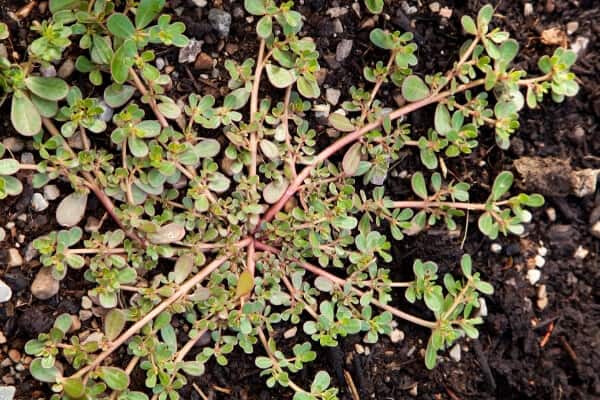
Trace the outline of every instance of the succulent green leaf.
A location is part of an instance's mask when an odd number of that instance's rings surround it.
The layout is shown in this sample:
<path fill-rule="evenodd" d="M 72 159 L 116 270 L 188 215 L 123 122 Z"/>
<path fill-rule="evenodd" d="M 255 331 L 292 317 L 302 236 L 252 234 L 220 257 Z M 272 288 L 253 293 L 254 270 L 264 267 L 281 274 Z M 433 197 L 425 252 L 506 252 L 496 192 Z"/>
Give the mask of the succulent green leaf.
<path fill-rule="evenodd" d="M 142 29 L 146 27 L 149 23 L 153 21 L 161 11 L 165 4 L 165 0 L 140 0 L 135 17 L 135 25 L 138 29 Z"/>
<path fill-rule="evenodd" d="M 11 175 L 19 171 L 20 165 L 20 164 L 17 160 L 13 159 L 3 159 L 1 160 L 0 161 L 0 175 Z"/>
<path fill-rule="evenodd" d="M 264 39 L 268 38 L 272 33 L 273 24 L 272 23 L 272 17 L 268 15 L 264 15 L 266 16 L 261 17 L 258 22 L 256 28 L 256 29 L 258 36 Z"/>
<path fill-rule="evenodd" d="M 279 67 L 273 64 L 267 64 L 265 68 L 270 82 L 274 86 L 278 88 L 285 88 L 293 84 L 297 79 L 296 75 L 294 71 Z"/>
<path fill-rule="evenodd" d="M 247 12 L 253 15 L 264 15 L 268 12 L 267 11 L 265 3 L 265 0 L 244 0 L 244 6 Z"/>
<path fill-rule="evenodd" d="M 36 95 L 46 100 L 57 101 L 65 98 L 68 94 L 69 88 L 66 82 L 59 78 L 31 76 L 25 79 L 25 84 L 30 91 Z"/>
<path fill-rule="evenodd" d="M 411 75 L 406 77 L 402 84 L 402 94 L 405 99 L 410 102 L 415 102 L 423 99 L 427 97 L 430 93 L 429 88 L 423 80 L 419 77 L 415 75 Z"/>
<path fill-rule="evenodd" d="M 202 362 L 196 361 L 185 361 L 180 364 L 179 363 L 179 368 L 185 372 L 187 374 L 191 376 L 200 376 L 204 374 L 205 370 L 205 366 Z"/>
<path fill-rule="evenodd" d="M 125 326 L 126 320 L 125 314 L 122 310 L 114 308 L 110 310 L 107 314 L 104 321 L 104 327 L 105 335 L 108 340 L 112 341 L 117 338 L 122 331 Z"/>
<path fill-rule="evenodd" d="M 29 370 L 32 376 L 36 379 L 42 382 L 51 383 L 55 383 L 60 379 L 61 375 L 60 371 L 54 365 L 46 369 L 42 364 L 42 358 L 37 358 L 32 361 L 30 365 Z"/>
<path fill-rule="evenodd" d="M 445 104 L 439 103 L 436 107 L 434 118 L 434 125 L 437 132 L 445 136 L 453 130 L 452 119 L 449 111 Z"/>
<path fill-rule="evenodd" d="M 345 175 L 350 177 L 355 175 L 359 168 L 360 163 L 361 159 L 361 153 L 362 145 L 360 142 L 356 142 L 348 149 L 343 158 L 342 164 L 343 170 Z"/>
<path fill-rule="evenodd" d="M 135 28 L 133 24 L 129 18 L 125 15 L 121 13 L 113 13 L 108 19 L 106 23 L 108 30 L 114 35 L 118 38 L 125 40 L 132 38 L 135 32 Z"/>
<path fill-rule="evenodd" d="M 415 194 L 424 200 L 428 200 L 428 196 L 426 183 L 423 175 L 421 171 L 414 173 L 411 179 L 411 185 L 413 190 Z"/>
<path fill-rule="evenodd" d="M 365 0 L 365 5 L 369 12 L 373 14 L 379 14 L 383 11 L 384 1 L 382 0 Z"/>
<path fill-rule="evenodd" d="M 477 28 L 475 22 L 472 17 L 464 15 L 461 19 L 461 23 L 465 32 L 466 32 L 472 35 L 477 35 Z"/>
<path fill-rule="evenodd" d="M 83 397 L 85 393 L 85 386 L 81 378 L 68 378 L 61 381 L 62 386 L 64 391 L 69 397 L 74 399 L 78 399 Z"/>
<path fill-rule="evenodd" d="M 328 119 L 331 126 L 338 130 L 342 132 L 353 132 L 356 128 L 348 118 L 340 113 L 335 112 L 330 114 Z"/>
<path fill-rule="evenodd" d="M 369 36 L 372 43 L 378 47 L 384 49 L 389 50 L 394 48 L 394 43 L 389 33 L 379 28 L 376 28 L 371 31 Z"/>
<path fill-rule="evenodd" d="M 21 134 L 25 136 L 33 136 L 40 132 L 42 126 L 41 117 L 35 106 L 23 91 L 15 91 L 12 97 L 11 110 L 11 121 L 15 129 Z"/>
<path fill-rule="evenodd" d="M 507 171 L 503 171 L 498 175 L 494 181 L 491 192 L 491 197 L 492 201 L 497 201 L 509 190 L 512 185 L 513 181 L 513 174 Z"/>
<path fill-rule="evenodd" d="M 129 385 L 129 377 L 127 373 L 120 368 L 103 366 L 99 368 L 99 375 L 102 380 L 112 389 L 122 391 L 126 389 Z"/>

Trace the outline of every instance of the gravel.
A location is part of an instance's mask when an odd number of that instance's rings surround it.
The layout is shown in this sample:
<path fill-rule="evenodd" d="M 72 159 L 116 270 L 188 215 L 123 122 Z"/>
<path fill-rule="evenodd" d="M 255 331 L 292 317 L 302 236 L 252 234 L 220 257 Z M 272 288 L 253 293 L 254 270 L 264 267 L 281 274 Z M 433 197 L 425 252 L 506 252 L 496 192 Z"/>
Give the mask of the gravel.
<path fill-rule="evenodd" d="M 224 38 L 228 36 L 230 31 L 231 24 L 232 18 L 230 13 L 220 9 L 213 8 L 209 11 L 208 18 L 210 23 L 213 28 L 219 35 L 219 36 Z"/>
<path fill-rule="evenodd" d="M 51 201 L 56 199 L 60 196 L 60 192 L 59 188 L 55 185 L 49 184 L 51 185 L 48 185 L 44 186 L 43 190 L 44 198 L 49 201 Z"/>
<path fill-rule="evenodd" d="M 342 39 L 338 44 L 336 50 L 336 61 L 341 62 L 347 58 L 350 54 L 353 46 L 353 40 L 347 39 Z"/>
<path fill-rule="evenodd" d="M 33 194 L 31 201 L 31 206 L 33 210 L 37 212 L 41 212 L 47 209 L 49 205 L 49 204 L 46 198 L 41 194 L 37 192 Z"/>
<path fill-rule="evenodd" d="M 34 297 L 41 300 L 46 300 L 52 297 L 58 293 L 59 289 L 59 281 L 54 279 L 51 272 L 51 268 L 45 267 L 39 270 L 31 286 L 31 291 Z"/>

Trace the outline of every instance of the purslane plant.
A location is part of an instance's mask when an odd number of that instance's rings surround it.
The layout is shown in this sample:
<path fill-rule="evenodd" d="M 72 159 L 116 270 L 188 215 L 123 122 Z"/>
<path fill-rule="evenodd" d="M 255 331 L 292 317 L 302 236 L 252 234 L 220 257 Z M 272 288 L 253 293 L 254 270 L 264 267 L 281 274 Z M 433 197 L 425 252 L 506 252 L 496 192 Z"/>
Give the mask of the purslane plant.
<path fill-rule="evenodd" d="M 254 59 L 226 62 L 229 92 L 220 103 L 214 96 L 191 93 L 182 106 L 169 97 L 170 78 L 154 66 L 151 44 L 186 47 L 185 26 L 162 13 L 165 0 L 142 0 L 120 6 L 106 0 L 50 0 L 51 18 L 34 28 L 41 35 L 29 48 L 30 60 L 21 64 L 0 58 L 0 90 L 12 103 L 11 119 L 17 132 L 32 137 L 41 161 L 32 166 L 8 157 L 0 160 L 0 198 L 21 193 L 18 171 L 35 171 L 32 182 L 37 189 L 54 179 L 65 178 L 75 190 L 60 203 L 84 209 L 90 191 L 97 197 L 118 228 L 86 234 L 69 219 L 58 218 L 66 228 L 35 240 L 42 264 L 59 281 L 73 268 L 83 268 L 91 299 L 106 311 L 101 332 L 72 332 L 71 317 L 60 315 L 51 331 L 27 343 L 26 352 L 36 357 L 29 370 L 37 380 L 52 384 L 53 399 L 176 399 L 189 377 L 203 374 L 210 359 L 224 366 L 235 347 L 253 355 L 268 385 L 290 387 L 296 400 L 338 398 L 327 372 L 319 371 L 310 387 L 301 387 L 292 376 L 317 357 L 310 341 L 296 344 L 290 353 L 281 350 L 273 335 L 276 324 L 300 325 L 306 336 L 321 346 L 337 346 L 340 337 L 360 333 L 369 344 L 391 333 L 393 316 L 432 330 L 425 354 L 426 367 L 434 368 L 440 352 L 462 337 L 478 338 L 478 297 L 494 291 L 473 269 L 470 255 L 461 258 L 461 278 L 446 273 L 440 281 L 437 264 L 415 259 L 413 281 L 395 282 L 390 279 L 391 241 L 419 234 L 441 221 L 451 230 L 477 212 L 480 232 L 493 239 L 501 234 L 522 234 L 532 215 L 526 208 L 542 206 L 543 198 L 536 194 L 521 194 L 505 199 L 514 181 L 511 172 L 501 172 L 495 179 L 485 203 L 470 203 L 469 183 L 446 180 L 446 159 L 470 154 L 478 145 L 478 136 L 493 131 L 499 148 L 506 149 L 518 125 L 518 111 L 526 105 L 535 108 L 549 92 L 555 102 L 576 94 L 578 87 L 570 68 L 576 60 L 573 52 L 561 48 L 538 61 L 542 75 L 528 78 L 525 71 L 510 68 L 519 46 L 505 31 L 489 28 L 495 9 L 484 6 L 475 20 L 465 15 L 461 24 L 469 36 L 451 70 L 421 77 L 411 71 L 417 60 L 412 34 L 373 29 L 369 39 L 388 58 L 364 67 L 365 86 L 351 88 L 347 99 L 327 119 L 337 137 L 318 145 L 319 132 L 311 126 L 311 102 L 319 98 L 319 56 L 314 40 L 300 36 L 304 20 L 289 1 L 278 5 L 273 0 L 245 0 L 245 9 L 257 18 L 258 56 Z M 105 85 L 102 99 L 90 97 L 61 79 L 38 77 L 37 68 L 60 59 L 68 46 L 78 46 L 77 71 L 87 74 L 93 85 Z M 425 169 L 412 171 L 410 199 L 391 199 L 382 186 L 394 161 L 406 150 L 415 149 Z M 428 105 L 436 109 L 431 130 L 418 137 L 403 117 Z M 397 288 L 401 288 L 408 302 L 423 301 L 433 319 L 417 317 L 390 305 Z M 383 85 L 399 86 L 406 104 L 392 110 L 378 94 Z M 129 376 L 136 367 L 144 371 L 146 392 L 129 390 Z M 368 0 L 365 6 L 373 13 L 381 12 L 383 1 Z M 175 326 L 186 326 L 188 341 L 181 344 Z M 265 78 L 275 90 L 272 96 L 261 97 Z M 106 105 L 117 110 L 111 120 L 101 118 Z M 206 334 L 210 343 L 199 352 L 193 347 Z M 72 144 L 78 137 L 81 150 Z"/>

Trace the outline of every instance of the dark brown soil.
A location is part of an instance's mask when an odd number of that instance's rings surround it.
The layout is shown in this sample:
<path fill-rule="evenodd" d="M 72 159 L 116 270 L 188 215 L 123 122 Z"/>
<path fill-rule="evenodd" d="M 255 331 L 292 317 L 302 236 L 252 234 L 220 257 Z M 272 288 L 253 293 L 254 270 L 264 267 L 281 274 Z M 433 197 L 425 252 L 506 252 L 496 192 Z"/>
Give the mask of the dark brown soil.
<path fill-rule="evenodd" d="M 447 359 L 433 371 L 426 371 L 421 353 L 428 332 L 400 321 L 406 339 L 395 345 L 385 338 L 361 354 L 356 351 L 362 337 L 347 337 L 338 348 L 320 350 L 318 359 L 297 378 L 306 387 L 318 369 L 327 369 L 342 392 L 341 399 L 352 399 L 343 371 L 347 371 L 363 399 L 401 399 L 415 397 L 427 399 L 600 399 L 600 240 L 588 234 L 591 224 L 600 218 L 600 194 L 596 193 L 583 198 L 571 197 L 556 186 L 544 209 L 537 211 L 523 238 L 499 238 L 503 251 L 495 255 L 489 250 L 491 242 L 470 226 L 462 251 L 463 236 L 451 238 L 445 230 L 436 230 L 399 242 L 393 250 L 394 260 L 390 266 L 397 278 L 408 278 L 413 258 L 434 260 L 444 268 L 455 268 L 464 250 L 473 255 L 476 267 L 497 289 L 487 300 L 489 314 L 477 341 L 464 341 L 460 363 Z M 533 14 L 524 17 L 524 1 L 496 2 L 503 26 L 513 34 L 523 49 L 517 64 L 533 72 L 539 56 L 553 52 L 553 46 L 543 44 L 540 34 L 551 26 L 565 30 L 568 22 L 578 22 L 578 28 L 567 40 L 572 44 L 580 37 L 590 40 L 574 68 L 581 81 L 580 95 L 561 104 L 545 102 L 541 109 L 522 112 L 520 130 L 512 140 L 511 150 L 505 154 L 493 145 L 493 133 L 483 134 L 479 151 L 467 159 L 448 164 L 450 174 L 475 184 L 474 191 L 483 198 L 494 176 L 502 169 L 513 169 L 513 161 L 523 156 L 555 157 L 575 169 L 600 168 L 600 135 L 597 128 L 600 115 L 600 23 L 600 4 L 595 0 L 533 0 Z M 28 290 L 38 265 L 35 259 L 18 268 L 6 268 L 7 249 L 16 245 L 19 233 L 25 235 L 23 249 L 30 240 L 52 229 L 55 223 L 52 204 L 46 215 L 33 212 L 29 206 L 33 190 L 29 185 L 20 197 L 0 202 L 0 225 L 16 224 L 0 247 L 0 276 L 15 291 L 12 301 L 0 307 L 0 329 L 9 342 L 0 346 L 0 375 L 5 383 L 18 386 L 18 399 L 49 398 L 50 390 L 33 380 L 26 371 L 19 372 L 9 363 L 2 363 L 11 348 L 22 352 L 25 341 L 48 329 L 56 315 L 63 312 L 78 313 L 84 289 L 80 275 L 70 273 L 57 296 L 45 302 L 33 299 Z M 368 42 L 368 29 L 360 30 L 362 20 L 351 10 L 340 19 L 345 31 L 334 37 L 332 20 L 325 12 L 332 7 L 349 4 L 342 0 L 305 0 L 300 9 L 307 18 L 305 31 L 315 38 L 322 56 L 321 64 L 329 69 L 325 84 L 343 90 L 359 83 L 364 60 L 373 60 L 377 53 Z M 452 10 L 452 17 L 447 21 L 431 11 L 426 0 L 415 15 L 406 16 L 399 0 L 389 0 L 386 9 L 391 18 L 377 24 L 383 28 L 413 31 L 420 46 L 418 72 L 446 71 L 463 39 L 459 22 L 461 15 L 475 14 L 484 1 L 438 1 Z M 205 375 L 193 381 L 214 399 L 290 399 L 288 391 L 267 390 L 251 357 L 237 350 L 226 368 L 211 363 Z M 170 0 L 172 7 L 186 6 L 182 19 L 188 24 L 188 35 L 205 40 L 205 50 L 226 57 L 225 50 L 238 60 L 254 54 L 253 27 L 241 19 L 234 18 L 230 37 L 221 44 L 205 20 L 210 5 L 198 10 L 190 1 Z M 537 288 L 529 283 L 525 275 L 540 247 L 549 249 L 539 284 L 547 285 L 548 303 L 542 311 L 537 303 Z M 193 79 L 181 65 L 176 90 L 183 94 L 197 86 L 202 93 L 218 94 L 224 80 Z M 15 49 L 22 49 L 28 33 L 7 16 L 25 3 L 21 0 L 0 1 L 0 19 L 10 23 Z M 340 38 L 355 40 L 351 56 L 339 64 L 332 56 Z M 407 179 L 389 178 L 386 190 L 393 197 L 400 198 L 410 190 Z M 431 122 L 431 109 L 412 114 L 410 122 L 419 130 Z M 396 168 L 398 172 L 418 165 L 414 155 L 407 155 Z M 178 51 L 169 49 L 160 55 L 174 63 Z M 182 393 L 184 399 L 200 399 L 190 386 Z M 580 246 L 590 252 L 582 261 L 573 255 Z M 219 1 L 231 13 L 241 2 Z M 398 301 L 404 308 L 426 315 L 426 311 Z M 9 121 L 5 119 L 2 137 L 10 135 Z M 133 381 L 143 385 L 143 377 L 134 376 Z M 381 92 L 391 99 L 395 92 Z M 9 115 L 5 104 L 1 115 Z M 551 182 L 536 182 L 547 187 Z M 40 14 L 35 8 L 31 16 Z M 557 219 L 551 218 L 553 208 Z"/>

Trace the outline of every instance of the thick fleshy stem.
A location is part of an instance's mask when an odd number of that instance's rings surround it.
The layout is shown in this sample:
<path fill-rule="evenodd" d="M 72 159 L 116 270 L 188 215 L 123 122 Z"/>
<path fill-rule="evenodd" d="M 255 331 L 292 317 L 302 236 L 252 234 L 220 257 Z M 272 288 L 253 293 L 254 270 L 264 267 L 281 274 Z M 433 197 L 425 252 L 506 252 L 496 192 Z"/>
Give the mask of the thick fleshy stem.
<path fill-rule="evenodd" d="M 435 322 L 425 320 L 402 311 L 389 305 L 382 303 L 375 299 L 371 299 L 371 303 L 380 308 L 391 313 L 393 315 L 418 325 L 432 329 L 436 326 Z M 345 279 L 336 276 L 314 265 L 291 257 L 290 260 L 299 265 L 306 270 L 323 277 L 342 287 L 348 283 Z M 270 252 L 275 254 L 279 254 L 280 250 L 258 241 L 255 241 L 255 245 L 257 249 Z M 366 293 L 352 286 L 352 291 L 362 296 Z"/>
<path fill-rule="evenodd" d="M 365 134 L 377 128 L 383 124 L 383 117 L 358 129 L 334 142 L 317 155 L 310 164 L 305 167 L 296 177 L 279 200 L 266 212 L 258 226 L 260 227 L 262 223 L 271 221 L 287 202 L 298 190 L 304 181 L 309 176 L 313 169 L 343 148 L 359 139 Z M 399 118 L 428 105 L 436 103 L 453 94 L 463 92 L 467 90 L 484 84 L 484 78 L 458 86 L 454 91 L 449 90 L 432 95 L 416 102 L 411 103 L 396 110 L 389 114 L 389 119 L 394 120 Z"/>

